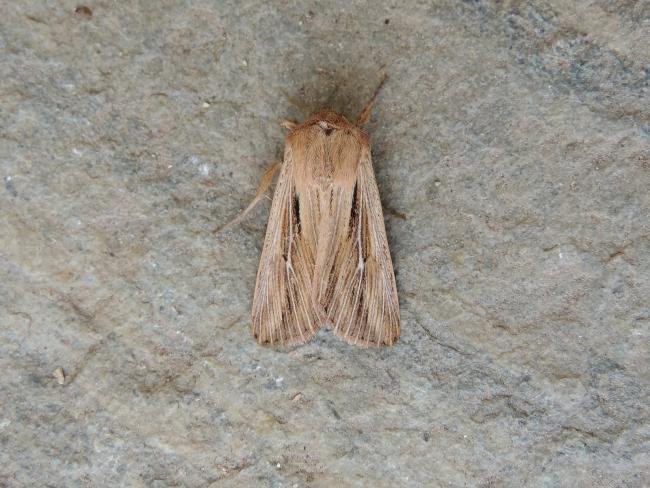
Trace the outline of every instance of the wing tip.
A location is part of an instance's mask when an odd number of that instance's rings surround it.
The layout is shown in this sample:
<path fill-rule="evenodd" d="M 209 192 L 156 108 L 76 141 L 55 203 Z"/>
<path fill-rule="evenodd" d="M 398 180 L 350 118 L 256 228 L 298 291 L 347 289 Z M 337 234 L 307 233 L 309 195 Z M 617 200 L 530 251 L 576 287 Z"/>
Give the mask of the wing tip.
<path fill-rule="evenodd" d="M 332 331 L 334 335 L 348 344 L 364 348 L 380 348 L 393 346 L 399 341 L 400 335 L 399 328 L 384 339 L 378 342 L 376 338 L 356 337 L 345 334 L 342 330 L 335 329 Z M 252 329 L 252 336 L 259 345 L 270 348 L 279 347 L 290 347 L 300 345 L 309 341 L 315 336 L 319 329 L 315 330 L 307 330 L 301 335 L 296 335 L 280 340 L 273 338 L 263 336 Z"/>
<path fill-rule="evenodd" d="M 334 329 L 333 331 L 334 335 L 351 345 L 364 348 L 379 348 L 392 346 L 400 339 L 400 333 L 399 329 L 393 333 L 386 339 L 379 341 L 368 338 L 361 338 L 349 336 L 339 329 Z"/>
<path fill-rule="evenodd" d="M 319 330 L 306 330 L 302 335 L 295 335 L 281 340 L 260 334 L 253 329 L 252 332 L 253 337 L 258 344 L 264 347 L 286 347 L 299 345 L 307 342 L 313 338 Z"/>

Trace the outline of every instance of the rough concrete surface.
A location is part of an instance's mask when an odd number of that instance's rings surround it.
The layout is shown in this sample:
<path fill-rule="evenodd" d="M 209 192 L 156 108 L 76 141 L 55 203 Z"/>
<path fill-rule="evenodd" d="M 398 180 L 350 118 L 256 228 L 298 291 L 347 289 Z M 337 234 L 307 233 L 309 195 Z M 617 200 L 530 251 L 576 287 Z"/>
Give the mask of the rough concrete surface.
<path fill-rule="evenodd" d="M 0 34 L 0 486 L 101 487 L 125 486 L 252 487 L 408 486 L 493 487 L 642 487 L 650 485 L 650 8 L 648 1 L 308 1 L 92 1 L 86 2 L 2 2 Z M 282 155 L 284 131 L 276 121 L 281 117 L 301 119 L 325 104 L 354 117 L 385 72 L 390 75 L 368 125 L 401 301 L 402 337 L 394 348 L 355 349 L 322 330 L 312 343 L 282 351 L 260 348 L 249 335 L 251 298 L 269 207 L 267 199 L 239 226 L 217 237 L 213 233 L 249 203 L 265 168 Z"/>

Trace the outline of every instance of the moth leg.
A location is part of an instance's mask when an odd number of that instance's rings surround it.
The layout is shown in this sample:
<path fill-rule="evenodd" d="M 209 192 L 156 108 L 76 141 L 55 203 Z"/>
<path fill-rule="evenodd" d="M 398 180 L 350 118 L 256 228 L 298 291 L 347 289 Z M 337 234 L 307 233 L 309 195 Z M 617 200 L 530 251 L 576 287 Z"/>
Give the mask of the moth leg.
<path fill-rule="evenodd" d="M 385 205 L 382 205 L 383 210 L 384 214 L 386 214 L 392 216 L 401 220 L 407 220 L 407 216 L 405 214 Z"/>
<path fill-rule="evenodd" d="M 297 121 L 284 118 L 280 118 L 279 121 L 280 125 L 285 128 L 289 130 L 294 130 L 299 124 Z"/>
<path fill-rule="evenodd" d="M 229 222 L 213 231 L 213 233 L 218 234 L 223 232 L 241 223 L 247 215 L 259 202 L 264 196 L 271 184 L 274 176 L 278 169 L 280 169 L 282 162 L 276 162 L 269 166 L 262 176 L 258 189 L 254 198 L 248 206 L 239 215 Z"/>
<path fill-rule="evenodd" d="M 365 124 L 368 120 L 375 100 L 378 94 L 388 77 L 389 76 L 385 73 L 382 78 L 374 93 L 357 117 L 356 122 L 356 126 L 361 126 Z"/>

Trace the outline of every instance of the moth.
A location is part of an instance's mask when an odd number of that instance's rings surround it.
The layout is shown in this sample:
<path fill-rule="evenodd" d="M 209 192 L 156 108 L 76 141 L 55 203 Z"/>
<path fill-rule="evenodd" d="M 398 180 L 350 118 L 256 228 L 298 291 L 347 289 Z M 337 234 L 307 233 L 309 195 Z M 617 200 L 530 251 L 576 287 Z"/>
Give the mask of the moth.
<path fill-rule="evenodd" d="M 255 286 L 252 309 L 252 334 L 261 345 L 291 345 L 308 341 L 321 327 L 330 326 L 335 335 L 352 344 L 360 346 L 390 346 L 398 340 L 400 333 L 399 306 L 394 273 L 386 235 L 381 203 L 372 165 L 370 138 L 360 127 L 369 119 L 371 107 L 385 77 L 353 125 L 343 116 L 329 109 L 320 110 L 302 123 L 284 121 L 290 132 L 286 137 L 284 156 L 273 198 Z"/>

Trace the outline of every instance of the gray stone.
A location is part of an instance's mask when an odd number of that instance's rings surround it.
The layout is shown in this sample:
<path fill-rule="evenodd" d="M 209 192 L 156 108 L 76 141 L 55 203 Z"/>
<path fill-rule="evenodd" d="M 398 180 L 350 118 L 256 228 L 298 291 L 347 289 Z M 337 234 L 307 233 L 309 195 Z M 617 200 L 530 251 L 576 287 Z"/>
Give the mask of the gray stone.
<path fill-rule="evenodd" d="M 88 2 L 89 12 L 68 0 L 60 2 L 4 2 L 0 23 L 0 281 L 0 486 L 262 486 L 641 487 L 650 485 L 650 9 L 648 2 L 608 1 L 273 2 L 247 1 Z M 380 350 L 354 348 L 321 331 L 313 342 L 283 352 L 259 347 L 249 335 L 249 307 L 268 211 L 268 200 L 240 226 L 218 237 L 212 233 L 248 204 L 267 165 L 281 157 L 284 133 L 277 118 L 302 118 L 325 104 L 354 117 L 386 70 L 390 75 L 368 125 L 400 293 L 403 332 L 398 345 Z"/>

